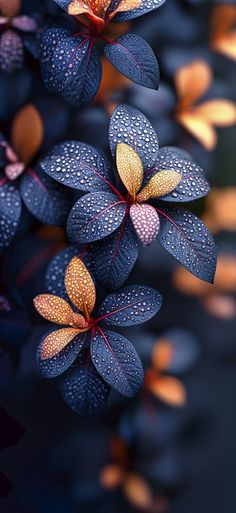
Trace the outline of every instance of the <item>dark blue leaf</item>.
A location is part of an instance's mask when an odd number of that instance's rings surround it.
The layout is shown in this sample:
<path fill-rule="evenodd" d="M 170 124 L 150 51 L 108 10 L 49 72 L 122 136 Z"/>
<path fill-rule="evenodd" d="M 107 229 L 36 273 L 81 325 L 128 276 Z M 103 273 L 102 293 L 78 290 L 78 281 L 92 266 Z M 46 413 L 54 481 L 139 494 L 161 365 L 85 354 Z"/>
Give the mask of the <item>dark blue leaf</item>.
<path fill-rule="evenodd" d="M 43 81 L 49 92 L 62 93 L 67 84 L 73 77 L 74 65 L 77 64 L 80 66 L 88 45 L 82 45 L 78 52 L 78 58 L 75 49 L 75 43 L 74 38 L 71 38 L 69 32 L 65 29 L 61 29 L 51 28 L 44 32 L 42 36 L 40 54 L 40 61 Z M 82 44 L 82 38 L 80 38 L 78 44 Z M 70 52 L 72 52 L 70 57 Z"/>
<path fill-rule="evenodd" d="M 109 134 L 111 152 L 114 158 L 116 154 L 116 148 L 118 143 L 125 143 L 131 146 L 139 155 L 142 161 L 145 170 L 149 170 L 155 166 L 158 154 L 158 141 L 157 136 L 152 126 L 146 117 L 139 110 L 124 104 L 122 104 L 115 109 L 111 118 Z"/>
<path fill-rule="evenodd" d="M 157 172 L 167 169 L 168 170 L 172 169 L 182 174 L 182 180 L 173 192 L 162 197 L 162 201 L 175 202 L 188 202 L 205 196 L 209 192 L 210 188 L 209 184 L 206 179 L 202 168 L 195 163 L 191 158 L 187 159 L 188 154 L 181 149 L 170 147 L 163 147 L 159 152 L 155 168 L 149 178 Z"/>
<path fill-rule="evenodd" d="M 44 360 L 40 359 L 40 351 L 43 341 L 50 332 L 49 332 L 44 335 L 43 339 L 38 348 L 37 355 L 37 359 L 38 367 L 42 375 L 47 378 L 54 378 L 66 371 L 72 364 L 75 360 L 79 353 L 85 341 L 87 334 L 80 334 L 75 337 L 65 348 L 52 358 Z M 54 329 L 50 331 L 55 331 Z"/>
<path fill-rule="evenodd" d="M 98 313 L 98 317 L 102 317 L 107 324 L 119 326 L 131 326 L 144 323 L 153 317 L 159 310 L 162 304 L 162 297 L 160 293 L 154 289 L 145 286 L 137 285 L 130 285 L 117 292 L 110 294 L 103 302 Z"/>
<path fill-rule="evenodd" d="M 92 47 L 87 39 L 76 36 L 71 36 L 68 30 L 62 29 L 49 29 L 42 35 L 41 52 L 41 65 L 43 81 L 49 92 L 60 93 L 71 103 L 78 106 L 87 103 L 92 100 L 100 84 L 102 70 L 98 51 Z"/>
<path fill-rule="evenodd" d="M 140 37 L 134 34 L 127 34 L 110 43 L 105 46 L 104 51 L 107 58 L 117 70 L 125 75 L 131 80 L 145 87 L 153 89 L 158 89 L 160 78 L 159 67 L 154 53 L 150 46 Z"/>
<path fill-rule="evenodd" d="M 71 245 L 60 252 L 52 259 L 47 269 L 46 276 L 46 288 L 49 293 L 62 297 L 68 301 L 68 296 L 66 292 L 65 287 L 64 281 L 66 268 L 73 257 L 76 256 L 82 259 L 88 268 L 88 257 L 84 255 L 83 250 L 75 245 Z"/>
<path fill-rule="evenodd" d="M 124 284 L 133 268 L 138 256 L 138 245 L 136 236 L 129 220 L 126 220 L 116 232 L 104 240 L 94 243 L 91 249 L 91 263 L 94 274 L 97 279 L 101 284 L 105 288 L 114 290 L 120 288 Z"/>
<path fill-rule="evenodd" d="M 54 0 L 60 7 L 67 11 L 68 7 L 72 0 Z"/>
<path fill-rule="evenodd" d="M 102 67 L 100 55 L 97 49 L 93 45 L 91 42 L 84 59 L 76 77 L 71 81 L 63 92 L 63 95 L 66 100 L 73 105 L 78 107 L 90 103 L 96 94 L 99 88 L 102 76 Z"/>
<path fill-rule="evenodd" d="M 44 159 L 40 163 L 40 165 L 45 172 L 54 179 L 63 184 L 72 188 L 88 192 L 91 191 L 102 190 L 111 192 L 110 182 L 114 181 L 114 178 L 111 169 L 109 165 L 102 155 L 91 146 L 81 142 L 75 141 L 69 141 L 56 145 Z"/>
<path fill-rule="evenodd" d="M 17 229 L 21 213 L 21 201 L 19 193 L 15 186 L 9 183 L 0 186 L 0 251 L 4 250 L 8 247 L 12 240 L 14 236 Z"/>
<path fill-rule="evenodd" d="M 142 364 L 138 355 L 131 343 L 125 338 L 119 334 L 106 330 L 96 331 L 91 346 L 91 354 L 92 360 L 98 372 L 111 387 L 123 395 L 129 397 L 134 397 L 140 389 L 143 383 L 143 371 Z"/>
<path fill-rule="evenodd" d="M 67 230 L 68 236 L 70 241 L 73 242 L 83 243 L 95 241 L 106 237 L 116 230 L 121 224 L 124 218 L 126 209 L 126 203 L 122 202 L 119 197 L 109 193 L 103 192 L 102 193 L 96 192 L 85 195 L 80 199 L 79 199 L 72 209 L 68 219 Z"/>
<path fill-rule="evenodd" d="M 59 387 L 64 399 L 70 408 L 71 408 L 77 413 L 81 415 L 93 415 L 101 411 L 105 406 L 108 400 L 110 389 L 109 385 L 106 383 L 97 371 L 92 362 L 89 352 L 83 350 L 78 356 L 76 360 L 69 370 L 60 378 Z"/>
<path fill-rule="evenodd" d="M 158 8 L 165 3 L 166 0 L 141 0 L 141 4 L 139 8 L 133 9 L 131 11 L 118 13 L 115 17 L 115 21 L 121 22 L 130 20 L 136 18 L 154 10 Z M 59 3 L 60 0 L 55 0 Z"/>
<path fill-rule="evenodd" d="M 213 237 L 200 219 L 190 212 L 178 209 L 165 209 L 161 207 L 161 210 L 157 210 L 160 216 L 160 230 L 158 235 L 158 239 L 160 243 L 170 254 L 193 274 L 202 279 L 211 283 L 213 283 L 216 265 L 216 249 Z"/>
<path fill-rule="evenodd" d="M 31 213 L 33 215 L 42 222 L 49 225 L 65 225 L 71 205 L 70 198 L 66 189 L 50 178 L 38 168 L 25 173 L 21 181 L 20 187 L 22 198 L 26 206 Z"/>

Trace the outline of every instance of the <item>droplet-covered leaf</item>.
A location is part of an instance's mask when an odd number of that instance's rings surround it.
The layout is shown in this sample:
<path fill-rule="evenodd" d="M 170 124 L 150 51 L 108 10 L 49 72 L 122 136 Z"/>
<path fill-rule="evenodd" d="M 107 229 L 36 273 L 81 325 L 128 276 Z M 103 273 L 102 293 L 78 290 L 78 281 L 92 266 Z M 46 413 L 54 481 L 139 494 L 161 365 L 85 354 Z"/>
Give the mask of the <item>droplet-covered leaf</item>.
<path fill-rule="evenodd" d="M 82 333 L 75 336 L 71 342 L 63 349 L 51 358 L 43 360 L 41 358 L 41 348 L 45 338 L 45 335 L 38 349 L 37 356 L 37 361 L 39 369 L 42 375 L 47 378 L 54 378 L 59 375 L 66 371 L 72 364 L 76 358 L 80 351 L 84 343 L 86 338 L 86 334 Z"/>
<path fill-rule="evenodd" d="M 51 225 L 61 226 L 65 225 L 71 206 L 71 199 L 68 193 L 63 186 L 59 184 L 44 173 L 39 168 L 33 169 L 25 172 L 20 183 L 20 187 L 22 198 L 26 206 L 33 216 L 43 223 Z"/>
<path fill-rule="evenodd" d="M 84 313 L 86 316 L 92 312 L 94 308 L 96 300 L 96 293 L 95 286 L 92 279 L 90 274 L 82 260 L 75 256 L 74 256 L 68 266 L 66 270 L 65 279 L 65 285 L 68 296 L 77 309 Z"/>
<path fill-rule="evenodd" d="M 68 218 L 67 229 L 68 236 L 70 241 L 75 242 L 83 243 L 95 241 L 106 237 L 116 230 L 121 224 L 124 218 L 126 209 L 126 203 L 121 201 L 118 196 L 105 192 L 101 193 L 97 192 L 88 194 L 79 199 L 72 209 Z"/>
<path fill-rule="evenodd" d="M 170 202 L 188 202 L 205 196 L 210 191 L 210 187 L 200 166 L 197 165 L 186 152 L 180 151 L 179 148 L 169 147 L 164 147 L 159 150 L 157 161 L 152 173 L 155 173 L 167 169 L 175 171 L 182 175 L 182 179 L 176 187 L 175 190 L 164 196 L 160 199 Z"/>
<path fill-rule="evenodd" d="M 141 160 L 138 154 L 134 151 L 132 147 L 126 144 L 122 143 L 117 145 L 116 155 L 116 159 L 117 169 L 120 177 L 126 189 L 133 198 L 135 198 L 136 194 L 139 190 L 142 184 L 143 180 L 143 168 Z"/>
<path fill-rule="evenodd" d="M 127 34 L 110 43 L 105 46 L 104 52 L 107 58 L 116 69 L 128 78 L 142 86 L 154 89 L 158 89 L 160 77 L 159 67 L 154 53 L 150 46 L 140 37 L 135 34 Z"/>
<path fill-rule="evenodd" d="M 118 392 L 127 397 L 134 397 L 140 389 L 143 383 L 143 370 L 140 358 L 130 342 L 125 338 L 119 334 L 106 330 L 96 331 L 91 346 L 91 354 L 92 360 L 98 372 L 109 385 Z"/>
<path fill-rule="evenodd" d="M 130 209 L 130 217 L 135 231 L 138 238 L 143 245 L 143 246 L 147 246 L 151 244 L 156 238 L 159 231 L 160 224 L 159 217 L 154 207 L 150 205 L 146 204 L 133 204 Z"/>
<path fill-rule="evenodd" d="M 59 388 L 65 401 L 72 410 L 81 415 L 94 415 L 100 412 L 105 406 L 108 400 L 110 390 L 110 386 L 105 382 L 92 363 L 90 355 L 86 351 L 82 351 L 78 356 L 74 363 L 60 379 L 59 384 Z"/>
<path fill-rule="evenodd" d="M 0 219 L 1 223 L 0 228 L 0 251 L 4 250 L 8 247 L 12 240 L 14 236 L 17 229 L 21 213 L 21 201 L 20 196 L 18 191 L 14 185 L 5 183 L 5 184 L 0 186 Z"/>
<path fill-rule="evenodd" d="M 158 235 L 158 239 L 160 243 L 170 254 L 193 274 L 206 281 L 212 283 L 214 278 L 216 265 L 216 249 L 213 237 L 200 219 L 190 212 L 178 209 L 162 209 L 157 211 L 160 215 L 160 230 Z"/>
<path fill-rule="evenodd" d="M 154 10 L 158 8 L 165 3 L 166 0 L 141 0 L 140 7 L 132 10 L 128 12 L 124 12 L 118 13 L 115 17 L 115 21 L 121 22 L 126 21 L 128 21 L 143 15 Z"/>
<path fill-rule="evenodd" d="M 81 249 L 75 245 L 71 245 L 60 252 L 52 259 L 47 269 L 46 276 L 46 288 L 49 293 L 56 295 L 68 300 L 68 296 L 65 287 L 65 275 L 66 269 L 70 262 L 73 257 L 76 256 L 83 259 L 83 253 Z M 85 256 L 84 260 L 86 267 L 88 264 L 87 259 Z"/>
<path fill-rule="evenodd" d="M 162 295 L 154 289 L 145 286 L 137 285 L 130 285 L 117 292 L 111 294 L 105 299 L 100 308 L 98 316 L 104 318 L 104 320 L 107 324 L 119 326 L 130 326 L 143 323 L 152 318 L 159 310 L 162 304 Z"/>
<path fill-rule="evenodd" d="M 75 141 L 66 141 L 55 146 L 45 158 L 40 163 L 41 168 L 51 177 L 66 186 L 87 192 L 91 191 L 102 190 L 111 192 L 110 184 L 114 179 L 112 172 L 109 165 L 101 154 L 91 146 L 81 142 Z"/>
<path fill-rule="evenodd" d="M 102 68 L 98 52 L 95 47 L 91 47 L 88 38 L 83 38 L 76 36 L 70 35 L 69 31 L 62 29 L 53 29 L 46 30 L 42 37 L 41 50 L 41 63 L 42 75 L 45 85 L 50 92 L 62 94 L 70 103 L 77 106 L 85 104 L 91 101 L 99 86 L 101 78 Z"/>
<path fill-rule="evenodd" d="M 158 145 L 159 147 L 157 136 L 152 126 L 146 117 L 139 110 L 124 104 L 117 107 L 114 111 L 111 118 L 109 133 L 111 153 L 115 159 L 117 144 L 122 143 L 128 144 L 130 146 L 137 152 L 141 159 L 145 171 L 148 170 L 155 166 L 158 154 Z"/>
<path fill-rule="evenodd" d="M 91 265 L 95 276 L 105 289 L 117 289 L 123 286 L 133 268 L 138 256 L 138 245 L 136 236 L 129 220 L 127 220 L 116 232 L 104 240 L 94 243 L 91 249 Z"/>

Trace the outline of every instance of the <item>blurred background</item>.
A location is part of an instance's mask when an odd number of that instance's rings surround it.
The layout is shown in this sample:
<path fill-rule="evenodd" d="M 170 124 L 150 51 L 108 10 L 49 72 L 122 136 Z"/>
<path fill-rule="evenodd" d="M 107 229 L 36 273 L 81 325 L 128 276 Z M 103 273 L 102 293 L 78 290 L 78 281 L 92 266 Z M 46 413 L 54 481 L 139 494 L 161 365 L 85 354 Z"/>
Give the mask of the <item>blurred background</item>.
<path fill-rule="evenodd" d="M 133 401 L 112 393 L 106 409 L 101 415 L 91 418 L 81 418 L 64 403 L 54 382 L 40 377 L 35 361 L 37 346 L 45 329 L 33 309 L 32 298 L 45 290 L 45 273 L 51 259 L 68 244 L 64 229 L 44 226 L 23 209 L 20 225 L 11 246 L 1 255 L 0 324 L 0 389 L 1 397 L 0 510 L 4 513 L 167 513 L 236 513 L 236 414 L 235 401 L 236 379 L 236 170 L 236 2 L 207 0 L 168 0 L 160 9 L 131 23 L 114 26 L 114 36 L 131 31 L 143 36 L 152 46 L 160 62 L 161 84 L 158 93 L 131 83 L 104 59 L 102 84 L 93 104 L 85 108 L 75 109 L 59 96 L 48 95 L 42 83 L 37 58 L 37 47 L 41 31 L 48 26 L 70 26 L 71 21 L 52 0 L 22 0 L 19 4 L 20 12 L 34 18 L 38 28 L 25 44 L 24 55 L 20 68 L 7 70 L 0 66 L 0 115 L 1 131 L 10 139 L 18 120 L 20 130 L 31 118 L 25 108 L 30 105 L 40 120 L 40 142 L 31 157 L 33 163 L 53 145 L 66 139 L 78 139 L 89 143 L 109 156 L 108 139 L 109 118 L 116 104 L 126 102 L 142 110 L 156 128 L 161 145 L 179 146 L 188 151 L 203 168 L 212 187 L 209 196 L 187 207 L 202 218 L 214 235 L 218 249 L 218 262 L 214 286 L 206 284 L 181 267 L 155 242 L 142 253 L 129 281 L 154 286 L 165 296 L 164 304 L 158 316 L 144 327 L 130 330 L 128 335 L 141 357 L 145 370 L 145 383 L 141 394 Z M 179 74 L 183 68 L 187 72 L 192 99 L 191 104 L 181 101 L 178 80 Z M 29 147 L 29 131 L 24 142 Z"/>

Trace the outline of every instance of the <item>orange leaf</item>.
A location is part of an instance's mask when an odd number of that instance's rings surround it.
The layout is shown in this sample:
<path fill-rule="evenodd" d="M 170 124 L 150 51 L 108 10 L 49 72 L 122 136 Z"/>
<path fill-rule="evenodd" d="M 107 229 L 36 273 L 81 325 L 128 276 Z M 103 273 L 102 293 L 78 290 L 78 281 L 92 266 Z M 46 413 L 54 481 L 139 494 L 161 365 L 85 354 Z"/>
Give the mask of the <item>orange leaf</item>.
<path fill-rule="evenodd" d="M 70 15 L 74 15 L 74 16 L 82 14 L 88 14 L 93 15 L 94 12 L 93 7 L 93 1 L 91 6 L 88 4 L 90 4 L 89 1 L 85 0 L 74 0 L 69 4 L 68 8 L 68 12 Z"/>
<path fill-rule="evenodd" d="M 146 201 L 150 198 L 152 198 L 164 196 L 175 190 L 182 178 L 181 173 L 171 170 L 163 170 L 154 175 L 147 184 L 137 196 L 137 200 L 142 202 Z"/>
<path fill-rule="evenodd" d="M 74 328 L 64 328 L 59 330 L 51 332 L 44 340 L 41 347 L 40 355 L 42 360 L 45 360 L 51 358 L 56 355 L 61 351 L 79 334 L 79 330 Z"/>
<path fill-rule="evenodd" d="M 38 112 L 34 106 L 29 104 L 21 109 L 16 115 L 13 120 L 11 136 L 12 144 L 21 161 L 25 164 L 28 164 L 34 157 L 37 153 L 41 146 L 43 139 L 43 126 L 41 118 Z"/>
<path fill-rule="evenodd" d="M 36 309 L 41 316 L 50 321 L 56 323 L 64 325 L 68 325 L 73 324 L 73 311 L 67 302 L 63 299 L 57 296 L 50 294 L 41 294 L 34 298 L 33 302 Z"/>
<path fill-rule="evenodd" d="M 201 60 L 197 60 L 189 64 L 179 68 L 175 75 L 175 82 L 177 93 L 182 103 L 183 101 L 183 109 L 193 104 L 197 100 L 202 97 L 209 88 L 212 82 L 212 74 L 211 70 L 209 66 L 205 61 Z M 182 110 L 181 105 L 180 106 L 180 110 Z"/>
<path fill-rule="evenodd" d="M 69 5 L 68 9 L 68 13 L 72 15 L 77 15 L 86 14 L 92 17 L 97 17 L 101 19 L 105 19 L 107 11 L 111 3 L 111 0 L 73 0 Z M 118 12 L 123 12 L 132 10 L 132 9 L 140 7 L 141 3 L 141 0 L 121 0 L 117 8 L 113 11 L 109 17 L 110 19 Z"/>
<path fill-rule="evenodd" d="M 222 54 L 231 59 L 236 60 L 236 34 L 230 34 L 215 41 L 212 47 L 214 50 Z"/>
<path fill-rule="evenodd" d="M 213 99 L 205 102 L 199 106 L 195 107 L 195 114 L 203 118 L 208 122 L 216 126 L 223 127 L 232 125 L 236 123 L 236 106 L 233 102 L 226 100 L 217 99 Z"/>
<path fill-rule="evenodd" d="M 213 13 L 211 25 L 211 30 L 210 45 L 212 49 L 221 53 L 234 60 L 236 60 L 236 35 L 235 31 L 236 13 L 236 6 L 230 5 L 220 5 L 214 8 Z"/>
<path fill-rule="evenodd" d="M 73 257 L 68 266 L 66 270 L 65 281 L 65 285 L 67 293 L 70 299 L 75 306 L 86 315 L 87 319 L 92 311 L 95 305 L 96 297 L 96 292 L 94 284 L 90 274 L 81 259 Z"/>
<path fill-rule="evenodd" d="M 34 300 L 34 305 L 37 310 L 41 316 L 50 321 L 59 324 L 66 325 L 70 325 L 74 327 L 83 329 L 87 328 L 86 322 L 84 316 L 74 312 L 68 303 L 63 299 L 57 296 L 49 294 L 42 294 L 37 296 Z"/>
<path fill-rule="evenodd" d="M 21 0 L 0 0 L 0 10 L 2 15 L 7 17 L 12 18 L 16 16 L 19 12 L 21 8 Z"/>
<path fill-rule="evenodd" d="M 136 474 L 131 473 L 126 476 L 123 487 L 124 494 L 130 503 L 136 507 L 147 510 L 151 506 L 153 498 L 151 489 L 148 484 L 143 478 Z"/>
<path fill-rule="evenodd" d="M 193 113 L 188 112 L 177 115 L 177 121 L 199 141 L 203 145 L 205 149 L 209 150 L 213 150 L 217 143 L 217 134 L 214 128 L 206 121 L 201 117 Z"/>
<path fill-rule="evenodd" d="M 161 339 L 155 344 L 153 352 L 152 360 L 152 364 L 154 368 L 158 371 L 166 370 L 168 368 L 172 361 L 174 353 L 173 347 L 170 341 L 169 341 L 165 339 Z"/>
<path fill-rule="evenodd" d="M 186 403 L 186 391 L 184 386 L 177 378 L 168 376 L 160 376 L 162 377 L 157 377 L 155 381 L 150 382 L 149 386 L 149 390 L 157 397 L 168 404 L 172 406 L 184 406 Z"/>
<path fill-rule="evenodd" d="M 130 195 L 134 198 L 136 194 L 140 188 L 142 184 L 143 178 L 143 168 L 141 160 L 139 156 L 133 149 L 133 148 L 126 144 L 122 143 L 117 145 L 116 156 L 116 160 L 118 172 L 121 179 L 123 183 Z"/>
<path fill-rule="evenodd" d="M 113 16 L 118 12 L 123 12 L 130 11 L 134 9 L 139 8 L 141 5 L 141 0 L 121 0 L 117 8 L 112 14 Z"/>
<path fill-rule="evenodd" d="M 100 482 L 103 487 L 107 489 L 111 489 L 115 488 L 120 485 L 124 476 L 124 473 L 120 466 L 115 464 L 109 464 L 103 468 L 100 474 Z"/>

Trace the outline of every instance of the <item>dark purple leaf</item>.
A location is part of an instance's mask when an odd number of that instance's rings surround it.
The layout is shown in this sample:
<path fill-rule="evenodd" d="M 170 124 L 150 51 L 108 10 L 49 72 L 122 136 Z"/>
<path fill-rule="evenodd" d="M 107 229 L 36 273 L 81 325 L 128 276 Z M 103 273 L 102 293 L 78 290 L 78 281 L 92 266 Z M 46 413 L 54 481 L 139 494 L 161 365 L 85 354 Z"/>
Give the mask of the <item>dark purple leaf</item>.
<path fill-rule="evenodd" d="M 158 239 L 160 243 L 170 254 L 193 274 L 206 281 L 212 283 L 214 279 L 216 264 L 216 247 L 212 236 L 201 220 L 192 213 L 184 210 L 176 209 L 166 209 L 162 208 L 158 211 L 160 218 L 160 230 L 158 235 Z"/>
<path fill-rule="evenodd" d="M 125 338 L 119 334 L 106 330 L 100 330 L 101 331 L 96 331 L 91 344 L 91 354 L 92 360 L 98 372 L 111 387 L 123 395 L 129 397 L 134 397 L 140 389 L 143 383 L 143 371 L 142 364 L 138 355 L 131 343 Z"/>
<path fill-rule="evenodd" d="M 103 192 L 102 193 L 97 192 L 93 193 L 90 193 L 79 199 L 72 209 L 68 219 L 67 230 L 68 236 L 70 241 L 73 242 L 83 243 L 95 241 L 106 237 L 116 230 L 121 224 L 124 218 L 126 209 L 126 203 L 122 202 L 119 197 L 109 193 Z"/>
<path fill-rule="evenodd" d="M 108 400 L 110 389 L 109 385 L 105 382 L 92 363 L 89 351 L 82 351 L 78 356 L 74 363 L 60 379 L 59 384 L 59 388 L 65 401 L 72 410 L 81 415 L 94 415 L 101 411 L 105 406 Z"/>
<path fill-rule="evenodd" d="M 44 159 L 40 163 L 41 168 L 51 177 L 61 183 L 69 187 L 87 192 L 91 191 L 102 190 L 112 192 L 110 185 L 114 179 L 110 166 L 101 154 L 91 146 L 81 142 L 75 141 L 68 141 L 63 143 L 56 145 Z"/>
<path fill-rule="evenodd" d="M 158 154 L 158 141 L 157 136 L 152 126 L 146 117 L 139 110 L 124 104 L 117 107 L 114 111 L 111 118 L 109 133 L 111 153 L 115 159 L 117 143 L 125 143 L 131 146 L 139 155 L 142 161 L 145 170 L 149 170 L 155 166 Z"/>
<path fill-rule="evenodd" d="M 117 292 L 111 294 L 105 299 L 100 308 L 98 315 L 100 317 L 108 324 L 118 326 L 131 326 L 143 323 L 152 318 L 159 310 L 162 304 L 162 297 L 160 293 L 154 289 L 145 286 L 137 285 L 130 285 Z"/>
<path fill-rule="evenodd" d="M 131 80 L 145 87 L 153 89 L 158 89 L 160 78 L 159 67 L 154 53 L 149 45 L 140 37 L 135 34 L 127 34 L 110 43 L 105 46 L 104 51 L 107 58 L 117 70 L 125 75 Z"/>

